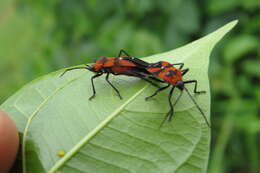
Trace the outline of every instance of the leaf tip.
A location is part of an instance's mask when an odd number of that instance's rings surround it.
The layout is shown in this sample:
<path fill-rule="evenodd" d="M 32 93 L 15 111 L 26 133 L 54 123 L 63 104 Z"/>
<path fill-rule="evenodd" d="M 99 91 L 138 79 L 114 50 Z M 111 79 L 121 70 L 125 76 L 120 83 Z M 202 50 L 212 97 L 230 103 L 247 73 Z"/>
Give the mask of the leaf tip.
<path fill-rule="evenodd" d="M 230 25 L 231 30 L 234 26 L 236 26 L 239 21 L 237 18 L 236 20 L 234 20 L 228 23 L 227 25 Z"/>
<path fill-rule="evenodd" d="M 221 27 L 207 36 L 208 39 L 211 40 L 212 49 L 216 43 L 220 40 L 221 40 L 223 36 L 227 34 L 231 29 L 235 27 L 235 26 L 238 22 L 238 20 L 234 20 L 230 22 Z"/>

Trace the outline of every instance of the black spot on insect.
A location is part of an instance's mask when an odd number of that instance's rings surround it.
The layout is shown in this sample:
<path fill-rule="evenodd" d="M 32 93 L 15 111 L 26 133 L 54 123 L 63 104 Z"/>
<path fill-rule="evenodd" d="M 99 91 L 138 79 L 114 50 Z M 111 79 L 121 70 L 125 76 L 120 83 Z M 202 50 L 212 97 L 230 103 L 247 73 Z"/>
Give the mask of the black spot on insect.
<path fill-rule="evenodd" d="M 176 71 L 172 70 L 169 71 L 164 75 L 168 76 L 172 76 L 176 74 Z"/>

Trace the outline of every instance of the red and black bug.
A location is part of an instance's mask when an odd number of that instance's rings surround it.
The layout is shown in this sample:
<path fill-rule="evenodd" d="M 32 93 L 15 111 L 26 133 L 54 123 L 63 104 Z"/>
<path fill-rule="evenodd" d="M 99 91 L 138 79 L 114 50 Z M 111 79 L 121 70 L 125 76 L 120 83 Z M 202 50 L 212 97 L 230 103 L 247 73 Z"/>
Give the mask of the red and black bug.
<path fill-rule="evenodd" d="M 158 85 L 151 81 L 152 80 L 163 82 L 158 79 L 152 76 L 146 69 L 149 65 L 150 64 L 137 58 L 133 57 L 128 54 L 123 50 L 120 50 L 118 57 L 103 57 L 99 59 L 92 65 L 91 66 L 87 65 L 84 67 L 76 67 L 67 69 L 60 75 L 62 76 L 67 72 L 72 70 L 79 69 L 86 69 L 95 73 L 95 75 L 91 77 L 91 82 L 93 91 L 93 95 L 88 99 L 90 100 L 95 97 L 96 92 L 94 84 L 94 79 L 101 76 L 101 75 L 106 74 L 106 78 L 105 78 L 109 85 L 115 90 L 121 100 L 122 98 L 119 91 L 109 80 L 109 76 L 110 74 L 117 75 L 124 75 L 136 77 L 140 78 L 150 83 L 155 86 L 155 87 L 160 88 Z M 126 56 L 122 56 L 123 52 Z"/>
<path fill-rule="evenodd" d="M 168 96 L 168 100 L 170 108 L 170 109 L 166 115 L 161 125 L 162 126 L 164 122 L 168 119 L 168 121 L 171 121 L 174 111 L 174 105 L 176 105 L 180 98 L 183 92 L 183 90 L 185 90 L 200 112 L 205 120 L 205 121 L 210 128 L 210 125 L 204 113 L 192 96 L 188 90 L 185 86 L 185 84 L 193 83 L 195 84 L 193 93 L 199 94 L 206 93 L 205 91 L 198 91 L 197 88 L 197 80 L 190 80 L 184 81 L 182 77 L 190 70 L 188 68 L 182 70 L 184 63 L 171 64 L 165 61 L 161 61 L 156 63 L 152 63 L 145 69 L 149 72 L 156 77 L 160 79 L 163 79 L 169 85 L 160 88 L 155 91 L 151 96 L 145 98 L 147 100 L 158 94 L 159 92 L 164 90 L 171 86 L 172 86 Z M 173 92 L 175 88 L 176 86 L 180 91 L 181 89 L 181 93 L 178 97 L 175 103 L 173 104 L 171 100 Z M 180 67 L 175 69 L 174 65 L 180 65 Z"/>

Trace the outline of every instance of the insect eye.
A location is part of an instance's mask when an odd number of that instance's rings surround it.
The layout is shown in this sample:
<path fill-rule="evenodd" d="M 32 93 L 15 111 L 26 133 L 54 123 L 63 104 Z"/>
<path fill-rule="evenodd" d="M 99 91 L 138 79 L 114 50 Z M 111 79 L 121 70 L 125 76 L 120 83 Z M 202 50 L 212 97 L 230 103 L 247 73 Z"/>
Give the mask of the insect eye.
<path fill-rule="evenodd" d="M 167 76 L 172 76 L 176 74 L 176 72 L 172 70 L 171 70 L 167 72 L 166 75 Z"/>

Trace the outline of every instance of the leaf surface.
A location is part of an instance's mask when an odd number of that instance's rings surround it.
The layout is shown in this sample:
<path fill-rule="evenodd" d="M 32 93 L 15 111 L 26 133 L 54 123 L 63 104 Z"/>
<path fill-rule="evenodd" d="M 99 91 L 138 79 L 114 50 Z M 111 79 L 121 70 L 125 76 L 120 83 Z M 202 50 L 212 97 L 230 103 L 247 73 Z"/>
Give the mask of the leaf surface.
<path fill-rule="evenodd" d="M 148 102 L 143 99 L 154 92 L 155 88 L 136 78 L 121 76 L 115 76 L 111 78 L 112 83 L 120 90 L 123 100 L 119 99 L 115 93 L 102 76 L 95 80 L 97 95 L 92 101 L 87 100 L 92 94 L 90 78 L 94 74 L 86 70 L 72 71 L 60 79 L 59 75 L 64 71 L 60 70 L 33 81 L 24 87 L 6 101 L 0 108 L 9 114 L 16 123 L 22 138 L 22 157 L 24 173 L 46 172 L 52 173 L 56 172 L 103 173 L 196 173 L 206 172 L 209 152 L 210 132 L 202 116 L 186 94 L 184 94 L 176 106 L 173 121 L 165 123 L 163 127 L 159 129 L 160 124 L 169 108 L 167 98 L 169 90 L 164 91 Z M 186 68 L 190 69 L 184 80 L 194 79 L 198 80 L 198 90 L 206 90 L 208 94 L 194 96 L 196 100 L 209 119 L 210 107 L 210 96 L 208 74 L 209 55 L 216 43 L 230 30 L 234 27 L 237 21 L 233 21 L 209 35 L 180 48 L 165 53 L 143 58 L 147 61 L 152 62 L 163 60 L 173 63 L 184 62 Z M 173 101 L 180 92 L 176 90 L 173 96 Z M 192 91 L 193 86 L 188 86 L 188 90 Z"/>

